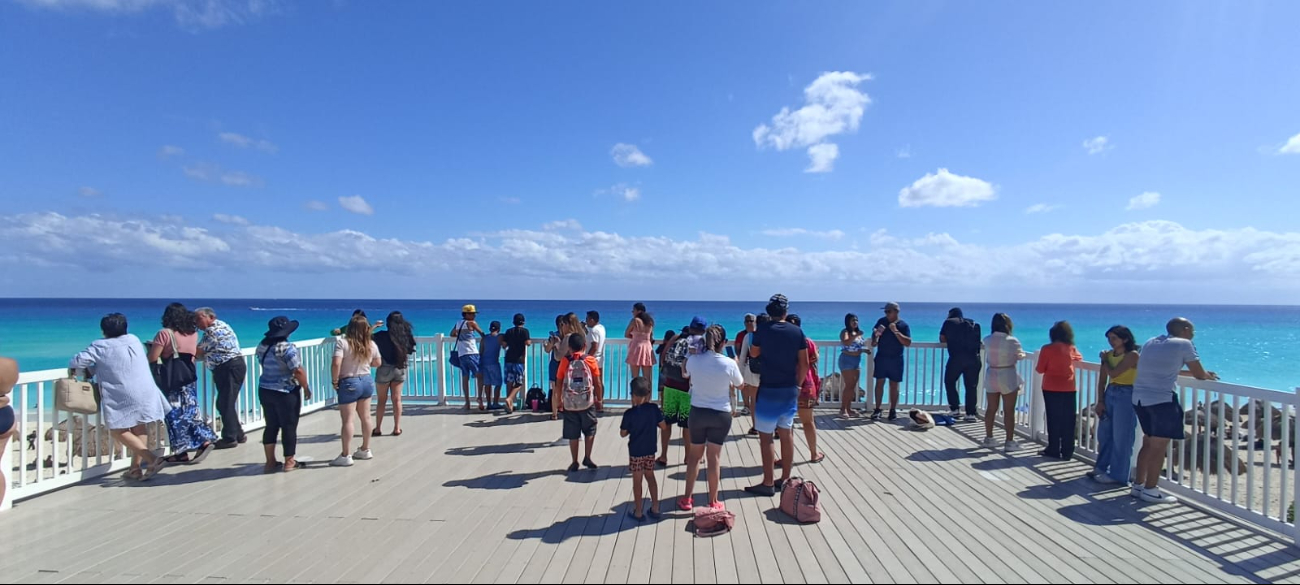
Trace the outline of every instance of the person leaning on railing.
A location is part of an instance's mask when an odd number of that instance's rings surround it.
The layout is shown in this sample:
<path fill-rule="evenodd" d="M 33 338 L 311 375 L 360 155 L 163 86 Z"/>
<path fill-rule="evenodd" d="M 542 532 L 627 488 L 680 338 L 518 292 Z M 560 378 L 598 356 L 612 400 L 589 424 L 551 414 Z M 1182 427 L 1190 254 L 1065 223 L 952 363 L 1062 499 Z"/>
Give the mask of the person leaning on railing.
<path fill-rule="evenodd" d="M 100 386 L 100 414 L 102 423 L 110 430 L 116 440 L 133 452 L 131 468 L 124 477 L 130 479 L 149 480 L 166 466 L 166 462 L 151 451 L 148 446 L 146 425 L 164 420 L 171 407 L 158 388 L 153 378 L 142 342 L 128 331 L 127 317 L 117 312 L 106 316 L 100 321 L 103 337 L 72 358 L 69 365 L 70 372 L 89 369 Z M 148 465 L 147 471 L 140 470 L 142 461 Z"/>
<path fill-rule="evenodd" d="M 15 414 L 11 404 L 11 393 L 18 379 L 19 371 L 17 362 L 9 358 L 0 357 L 0 454 L 5 453 L 8 446 L 8 442 L 15 432 L 16 428 Z M 0 472 L 0 502 L 4 501 L 8 483 L 4 474 Z"/>
<path fill-rule="evenodd" d="M 195 310 L 195 325 L 205 333 L 198 345 L 195 358 L 204 360 L 209 370 L 217 390 L 216 407 L 222 419 L 221 439 L 216 443 L 216 449 L 231 449 L 247 441 L 239 415 L 238 400 L 247 371 L 238 338 L 231 327 L 219 319 L 211 308 L 203 307 Z"/>
<path fill-rule="evenodd" d="M 1185 414 L 1177 396 L 1178 376 L 1189 375 L 1199 380 L 1218 380 L 1217 374 L 1205 370 L 1193 342 L 1195 328 L 1192 322 L 1184 318 L 1175 318 L 1167 323 L 1167 334 L 1152 339 L 1143 346 L 1133 389 L 1133 401 L 1144 436 L 1143 444 L 1139 453 L 1135 480 L 1130 495 L 1148 502 L 1159 503 L 1177 502 L 1176 498 L 1162 493 L 1157 487 L 1163 467 L 1168 446 L 1171 440 L 1183 440 L 1185 436 Z"/>

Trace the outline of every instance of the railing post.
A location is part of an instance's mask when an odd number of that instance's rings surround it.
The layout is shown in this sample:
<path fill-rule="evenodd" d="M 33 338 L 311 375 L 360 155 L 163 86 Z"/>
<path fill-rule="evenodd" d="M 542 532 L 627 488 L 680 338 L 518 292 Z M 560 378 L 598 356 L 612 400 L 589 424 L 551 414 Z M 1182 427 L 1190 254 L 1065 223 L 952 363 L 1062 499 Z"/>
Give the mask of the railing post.
<path fill-rule="evenodd" d="M 437 396 L 437 403 L 440 407 L 446 404 L 446 384 L 444 352 L 444 334 L 438 333 L 435 337 L 434 341 L 435 351 L 434 359 L 435 359 Z"/>
<path fill-rule="evenodd" d="M 1296 466 L 1293 475 L 1291 506 L 1292 511 L 1300 510 L 1300 466 Z M 1293 516 L 1291 520 L 1291 534 L 1294 546 L 1300 547 L 1300 525 Z M 1300 387 L 1296 387 L 1295 400 L 1288 410 L 1295 411 L 1300 410 Z M 1295 445 L 1300 446 L 1300 424 L 1296 424 L 1292 430 Z M 1284 412 L 1283 420 L 1290 416 L 1292 412 Z M 1292 453 L 1293 458 L 1297 456 L 1293 448 Z M 1287 462 L 1283 461 L 1282 465 L 1284 470 Z M 1288 519 L 1284 517 L 1284 522 Z"/>

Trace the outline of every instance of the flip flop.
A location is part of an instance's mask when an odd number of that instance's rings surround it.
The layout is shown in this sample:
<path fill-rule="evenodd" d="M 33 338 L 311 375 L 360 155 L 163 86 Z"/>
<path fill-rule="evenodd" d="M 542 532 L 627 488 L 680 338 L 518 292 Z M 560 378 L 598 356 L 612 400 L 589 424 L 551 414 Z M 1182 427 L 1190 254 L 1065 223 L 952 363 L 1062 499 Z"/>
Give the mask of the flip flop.
<path fill-rule="evenodd" d="M 650 519 L 657 521 L 662 518 L 662 514 L 658 512 L 651 511 L 647 511 L 646 514 Z"/>
<path fill-rule="evenodd" d="M 403 433 L 402 429 L 398 429 L 391 433 L 391 436 L 396 437 L 401 436 Z"/>
<path fill-rule="evenodd" d="M 818 456 L 810 460 L 810 463 L 817 464 L 821 463 L 825 460 L 826 456 L 824 453 L 819 453 Z"/>
<path fill-rule="evenodd" d="M 639 523 L 644 522 L 646 518 L 644 515 L 639 517 L 635 515 L 634 511 L 628 511 L 627 516 L 633 520 Z"/>

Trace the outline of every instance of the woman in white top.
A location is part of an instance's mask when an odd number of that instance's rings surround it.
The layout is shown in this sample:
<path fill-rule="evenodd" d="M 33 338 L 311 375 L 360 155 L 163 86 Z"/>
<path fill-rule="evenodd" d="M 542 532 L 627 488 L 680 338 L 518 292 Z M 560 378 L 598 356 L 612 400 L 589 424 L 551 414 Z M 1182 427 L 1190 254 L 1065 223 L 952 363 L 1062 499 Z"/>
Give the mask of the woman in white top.
<path fill-rule="evenodd" d="M 709 327 L 704 334 L 705 352 L 689 356 L 682 372 L 690 382 L 691 409 L 687 426 L 691 431 L 689 452 L 686 458 L 688 466 L 684 496 L 679 502 L 679 508 L 685 511 L 693 508 L 693 492 L 702 453 L 707 451 L 709 496 L 709 506 L 716 509 L 724 508 L 718 497 L 720 477 L 720 454 L 732 424 L 732 388 L 742 386 L 745 381 L 735 360 L 722 355 L 728 339 L 724 328 L 716 324 Z"/>
<path fill-rule="evenodd" d="M 1018 450 L 1019 446 L 1015 441 L 1015 414 L 1019 393 L 1025 384 L 1018 371 L 1018 362 L 1027 356 L 1019 340 L 1012 336 L 1013 322 L 1006 313 L 994 314 L 991 326 L 992 333 L 983 340 L 986 358 L 985 391 L 987 395 L 987 403 L 985 417 L 986 437 L 982 446 L 992 449 L 998 447 L 998 441 L 993 437 L 999 402 L 1003 406 L 1006 440 L 1003 446 L 1008 451 Z"/>
<path fill-rule="evenodd" d="M 371 368 L 381 366 L 381 355 L 376 343 L 372 340 L 371 326 L 366 317 L 358 315 L 352 318 L 343 337 L 336 340 L 332 363 L 332 380 L 338 396 L 338 402 L 342 423 L 341 433 L 342 449 L 341 455 L 332 462 L 333 466 L 350 467 L 354 460 L 369 460 L 373 458 L 370 447 L 373 426 L 370 416 L 370 404 L 376 390 L 375 380 L 371 375 Z M 354 417 L 360 417 L 362 428 L 362 446 L 354 453 L 348 453 L 355 430 Z"/>

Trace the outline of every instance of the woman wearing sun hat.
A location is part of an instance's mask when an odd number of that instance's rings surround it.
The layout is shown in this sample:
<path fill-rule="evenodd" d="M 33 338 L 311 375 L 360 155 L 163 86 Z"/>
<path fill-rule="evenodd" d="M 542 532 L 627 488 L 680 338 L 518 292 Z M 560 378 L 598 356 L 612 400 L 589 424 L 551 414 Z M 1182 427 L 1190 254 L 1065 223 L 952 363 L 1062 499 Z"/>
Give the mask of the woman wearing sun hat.
<path fill-rule="evenodd" d="M 480 375 L 479 350 L 478 342 L 475 334 L 481 337 L 485 333 L 476 322 L 477 310 L 474 304 L 467 304 L 462 307 L 462 318 L 453 329 L 450 334 L 456 341 L 455 346 L 458 355 L 459 365 L 462 374 L 461 379 L 462 390 L 465 398 L 465 410 L 471 410 L 471 387 L 478 385 L 471 382 Z M 478 398 L 480 411 L 486 410 L 481 390 Z"/>
<path fill-rule="evenodd" d="M 270 473 L 280 469 L 291 471 L 297 467 L 296 454 L 298 424 L 304 395 L 309 400 L 312 395 L 305 370 L 302 366 L 299 350 L 288 338 L 299 326 L 299 322 L 279 315 L 268 322 L 268 331 L 255 351 L 255 357 L 261 366 L 261 373 L 258 383 L 258 394 L 266 424 L 263 435 L 263 444 L 266 456 L 265 472 Z M 275 460 L 275 450 L 278 439 L 283 441 L 284 463 Z"/>

